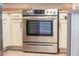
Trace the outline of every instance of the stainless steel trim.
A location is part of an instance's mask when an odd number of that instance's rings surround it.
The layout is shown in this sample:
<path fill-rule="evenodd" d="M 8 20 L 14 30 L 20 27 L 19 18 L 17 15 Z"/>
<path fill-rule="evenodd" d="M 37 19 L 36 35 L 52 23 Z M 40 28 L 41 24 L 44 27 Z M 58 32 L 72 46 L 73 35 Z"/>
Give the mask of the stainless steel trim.
<path fill-rule="evenodd" d="M 70 56 L 71 54 L 71 14 L 69 12 L 68 16 L 67 20 L 68 18 L 67 22 L 68 20 L 67 27 L 67 55 Z"/>
<path fill-rule="evenodd" d="M 31 43 L 33 44 L 29 43 L 25 45 L 30 45 L 41 46 L 54 46 L 51 44 L 52 45 L 46 44 L 35 44 Z"/>
<path fill-rule="evenodd" d="M 54 43 L 50 42 L 23 42 L 27 44 L 25 45 L 32 45 L 43 46 L 53 46 Z M 57 43 L 56 42 L 56 44 L 57 44 Z"/>
<path fill-rule="evenodd" d="M 41 42 L 29 41 L 23 40 L 24 43 L 42 43 L 53 44 L 57 44 L 57 42 Z"/>
<path fill-rule="evenodd" d="M 0 54 L 2 57 L 3 53 L 3 42 L 2 31 L 2 11 L 0 7 Z"/>
<path fill-rule="evenodd" d="M 57 16 L 51 17 L 53 16 L 29 16 L 27 17 L 23 17 L 23 19 L 43 19 L 41 18 L 46 19 L 52 19 L 53 17 L 53 19 L 57 18 Z"/>

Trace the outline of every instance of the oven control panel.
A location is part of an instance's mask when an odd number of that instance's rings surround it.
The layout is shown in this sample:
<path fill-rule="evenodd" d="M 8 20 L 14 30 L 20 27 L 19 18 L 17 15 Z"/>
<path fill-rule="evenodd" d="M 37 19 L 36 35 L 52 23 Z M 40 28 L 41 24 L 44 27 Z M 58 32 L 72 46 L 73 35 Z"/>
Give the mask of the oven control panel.
<path fill-rule="evenodd" d="M 23 11 L 23 14 L 26 15 L 58 15 L 58 10 L 56 9 L 35 9 L 31 10 L 27 10 Z"/>
<path fill-rule="evenodd" d="M 58 10 L 56 9 L 47 9 L 46 11 L 45 9 L 45 14 L 48 15 L 57 15 L 58 14 Z"/>

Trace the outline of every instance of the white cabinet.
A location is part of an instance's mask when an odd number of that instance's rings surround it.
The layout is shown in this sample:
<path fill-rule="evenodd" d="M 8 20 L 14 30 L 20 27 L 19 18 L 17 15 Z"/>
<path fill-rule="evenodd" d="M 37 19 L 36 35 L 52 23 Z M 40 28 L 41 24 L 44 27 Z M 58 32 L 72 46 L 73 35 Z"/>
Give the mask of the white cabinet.
<path fill-rule="evenodd" d="M 11 28 L 10 23 L 10 14 L 3 13 L 2 16 L 2 23 L 3 29 L 2 27 L 3 31 L 3 48 L 5 48 L 11 45 L 11 33 L 10 26 Z"/>
<path fill-rule="evenodd" d="M 11 33 L 12 45 L 15 46 L 22 46 L 22 14 L 20 13 L 12 13 L 11 16 Z"/>
<path fill-rule="evenodd" d="M 65 11 L 59 13 L 59 48 L 67 48 L 67 12 L 63 12 Z"/>
<path fill-rule="evenodd" d="M 5 48 L 9 46 L 22 46 L 22 13 L 3 13 L 2 17 L 3 21 L 2 20 L 3 28 L 3 47 Z"/>

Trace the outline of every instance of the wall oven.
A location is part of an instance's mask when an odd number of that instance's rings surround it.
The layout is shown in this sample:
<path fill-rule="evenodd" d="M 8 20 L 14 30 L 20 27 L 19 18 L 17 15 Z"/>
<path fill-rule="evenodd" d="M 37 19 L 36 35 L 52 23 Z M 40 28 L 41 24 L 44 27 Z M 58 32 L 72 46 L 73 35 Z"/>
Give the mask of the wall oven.
<path fill-rule="evenodd" d="M 58 13 L 57 9 L 53 9 L 41 10 L 37 9 L 39 10 L 24 11 L 23 12 L 23 51 L 34 52 L 50 53 L 57 53 L 58 51 L 58 47 L 59 49 L 58 44 L 58 16 L 57 11 Z M 48 12 L 46 15 L 46 10 Z"/>

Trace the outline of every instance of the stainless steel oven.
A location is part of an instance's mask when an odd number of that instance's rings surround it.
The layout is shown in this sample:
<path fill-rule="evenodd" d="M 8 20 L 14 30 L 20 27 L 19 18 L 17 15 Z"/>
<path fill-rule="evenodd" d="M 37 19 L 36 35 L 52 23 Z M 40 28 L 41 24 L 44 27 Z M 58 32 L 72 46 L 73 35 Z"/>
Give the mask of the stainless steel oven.
<path fill-rule="evenodd" d="M 37 9 L 39 10 L 27 11 L 29 12 L 25 11 L 27 12 L 23 11 L 23 51 L 33 52 L 37 52 L 50 53 L 57 53 L 58 51 L 58 44 L 59 46 L 58 41 L 58 15 L 57 11 L 58 13 L 57 9 L 53 9 L 41 10 Z"/>

